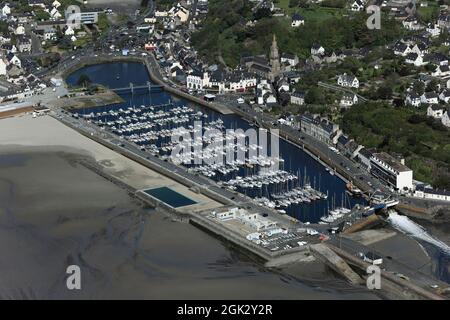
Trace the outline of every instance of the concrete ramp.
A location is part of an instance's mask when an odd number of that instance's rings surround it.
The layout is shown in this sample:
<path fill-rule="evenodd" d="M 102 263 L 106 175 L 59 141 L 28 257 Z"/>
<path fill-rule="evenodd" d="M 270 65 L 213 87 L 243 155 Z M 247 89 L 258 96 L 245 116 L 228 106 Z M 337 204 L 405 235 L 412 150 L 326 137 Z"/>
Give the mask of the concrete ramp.
<path fill-rule="evenodd" d="M 348 281 L 353 284 L 356 285 L 362 284 L 364 282 L 362 278 L 356 273 L 355 273 L 347 263 L 333 251 L 324 244 L 316 244 L 310 246 L 310 250 L 315 257 L 327 265 L 341 275 Z"/>
<path fill-rule="evenodd" d="M 369 229 L 371 230 L 365 230 L 356 232 L 349 234 L 344 234 L 343 237 L 347 238 L 360 243 L 366 246 L 385 240 L 390 238 L 398 234 L 394 231 L 389 230 L 385 229 L 379 229 L 375 230 Z"/>
<path fill-rule="evenodd" d="M 291 264 L 304 262 L 303 263 L 314 261 L 315 259 L 312 255 L 308 256 L 305 254 L 307 250 L 306 248 L 305 251 L 296 252 L 289 254 L 283 255 L 276 258 L 274 258 L 270 260 L 265 263 L 265 267 L 272 268 L 280 268 Z"/>

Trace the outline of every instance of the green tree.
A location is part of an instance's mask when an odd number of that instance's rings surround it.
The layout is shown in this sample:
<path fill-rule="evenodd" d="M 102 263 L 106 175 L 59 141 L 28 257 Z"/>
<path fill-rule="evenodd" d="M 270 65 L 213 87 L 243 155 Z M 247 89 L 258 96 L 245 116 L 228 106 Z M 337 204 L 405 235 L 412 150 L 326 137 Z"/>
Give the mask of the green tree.
<path fill-rule="evenodd" d="M 78 79 L 77 84 L 78 86 L 87 87 L 91 85 L 92 83 L 91 79 L 85 74 L 81 74 L 79 78 Z"/>

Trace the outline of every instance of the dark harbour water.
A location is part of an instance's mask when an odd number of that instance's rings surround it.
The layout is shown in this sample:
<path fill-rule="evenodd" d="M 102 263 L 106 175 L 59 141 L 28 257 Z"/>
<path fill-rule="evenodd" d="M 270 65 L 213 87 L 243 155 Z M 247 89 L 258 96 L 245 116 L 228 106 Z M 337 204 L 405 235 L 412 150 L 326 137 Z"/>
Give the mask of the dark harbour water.
<path fill-rule="evenodd" d="M 346 191 L 344 182 L 335 175 L 330 175 L 323 166 L 301 149 L 283 140 L 280 140 L 280 156 L 285 160 L 283 169 L 299 176 L 299 183 L 307 181 L 316 189 L 328 194 L 328 199 L 292 205 L 286 209 L 288 214 L 304 222 L 318 222 L 321 216 L 326 215 L 332 206 L 344 206 L 350 208 L 359 203 L 364 203 L 363 199 L 349 197 Z M 130 82 L 137 86 L 144 85 L 150 80 L 145 66 L 139 63 L 110 63 L 85 67 L 70 75 L 66 80 L 69 85 L 76 85 L 80 75 L 85 74 L 91 79 L 93 83 L 101 84 L 110 88 L 117 88 L 128 87 Z M 81 114 L 86 113 L 97 112 L 143 105 L 155 105 L 167 103 L 174 98 L 164 91 L 148 93 L 143 90 L 138 90 L 133 94 L 121 94 L 126 103 L 78 111 Z M 208 120 L 223 119 L 225 128 L 234 129 L 242 128 L 244 131 L 252 127 L 246 121 L 235 115 L 223 115 L 204 107 L 193 105 L 194 108 L 208 114 Z M 261 195 L 259 190 L 246 190 L 247 195 L 254 196 Z M 193 104 L 182 100 L 176 104 Z M 242 170 L 238 175 L 242 175 Z"/>

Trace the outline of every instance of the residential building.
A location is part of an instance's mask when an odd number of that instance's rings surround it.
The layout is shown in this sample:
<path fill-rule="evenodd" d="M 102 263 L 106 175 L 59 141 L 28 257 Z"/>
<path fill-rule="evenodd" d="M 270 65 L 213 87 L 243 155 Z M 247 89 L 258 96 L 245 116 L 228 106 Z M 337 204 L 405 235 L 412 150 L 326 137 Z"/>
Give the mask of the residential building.
<path fill-rule="evenodd" d="M 450 191 L 444 190 L 438 190 L 423 186 L 424 185 L 419 185 L 418 187 L 417 185 L 413 195 L 415 197 L 432 200 L 446 201 L 450 201 Z"/>
<path fill-rule="evenodd" d="M 384 181 L 393 188 L 402 192 L 408 190 L 413 190 L 413 185 L 412 181 L 413 177 L 413 171 L 404 164 L 404 160 L 399 160 L 388 154 L 384 152 L 379 153 L 374 153 L 371 158 L 371 173 Z"/>
<path fill-rule="evenodd" d="M 302 25 L 304 25 L 305 21 L 303 17 L 299 14 L 298 13 L 294 13 L 292 17 L 291 26 L 294 27 L 298 27 Z"/>
<path fill-rule="evenodd" d="M 17 39 L 17 47 L 20 52 L 31 52 L 32 46 L 32 42 L 30 38 L 23 36 L 19 36 Z"/>
<path fill-rule="evenodd" d="M 348 75 L 345 73 L 341 75 L 339 75 L 337 82 L 338 85 L 344 87 L 348 87 L 359 88 L 359 81 L 356 77 L 352 75 Z"/>
<path fill-rule="evenodd" d="M 305 94 L 302 92 L 293 92 L 290 97 L 290 103 L 292 104 L 299 105 L 303 105 L 305 102 Z"/>
<path fill-rule="evenodd" d="M 444 107 L 443 107 L 439 105 L 429 105 L 427 109 L 427 115 L 436 119 L 442 119 L 444 112 Z"/>
<path fill-rule="evenodd" d="M 311 48 L 311 55 L 323 55 L 325 54 L 325 50 L 324 47 L 321 46 L 317 44 L 314 44 Z"/>
<path fill-rule="evenodd" d="M 447 127 L 450 127 L 450 108 L 447 108 L 444 112 L 442 117 L 441 120 L 442 124 Z"/>
<path fill-rule="evenodd" d="M 281 63 L 287 63 L 292 66 L 294 67 L 299 63 L 299 59 L 297 55 L 293 54 L 283 53 L 281 56 Z"/>
<path fill-rule="evenodd" d="M 331 122 L 326 119 L 322 119 L 318 116 L 313 115 L 308 113 L 306 113 L 301 116 L 300 121 L 300 125 L 301 131 L 323 142 L 332 145 L 333 137 L 339 129 L 338 125 Z"/>
<path fill-rule="evenodd" d="M 5 16 L 6 17 L 10 15 L 11 13 L 11 8 L 8 3 L 5 3 L 2 8 L 1 11 L 1 15 Z"/>
<path fill-rule="evenodd" d="M 364 2 L 361 0 L 355 0 L 351 5 L 351 11 L 360 11 L 364 10 Z"/>
<path fill-rule="evenodd" d="M 413 92 L 412 93 L 408 93 L 406 97 L 405 102 L 406 105 L 410 105 L 415 107 L 419 107 L 421 104 L 421 96 Z"/>
<path fill-rule="evenodd" d="M 340 102 L 340 106 L 345 107 L 349 107 L 354 105 L 358 103 L 358 97 L 353 93 L 344 93 L 341 98 Z"/>
<path fill-rule="evenodd" d="M 439 102 L 439 97 L 437 93 L 433 92 L 425 92 L 421 97 L 421 103 L 432 104 L 438 104 Z"/>
<path fill-rule="evenodd" d="M 7 74 L 7 66 L 8 64 L 3 57 L 0 56 L 0 76 L 3 76 Z"/>
<path fill-rule="evenodd" d="M 375 149 L 368 149 L 363 147 L 359 152 L 357 158 L 360 163 L 368 170 L 370 171 L 371 167 L 371 160 L 370 160 L 373 154 L 374 152 L 375 154 Z"/>

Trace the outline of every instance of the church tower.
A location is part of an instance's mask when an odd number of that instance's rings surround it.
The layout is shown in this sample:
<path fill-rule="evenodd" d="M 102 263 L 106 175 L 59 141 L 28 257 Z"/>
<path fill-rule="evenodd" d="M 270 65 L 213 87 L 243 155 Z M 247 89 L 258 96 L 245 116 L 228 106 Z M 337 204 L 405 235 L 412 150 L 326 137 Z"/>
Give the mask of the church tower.
<path fill-rule="evenodd" d="M 270 52 L 270 59 L 271 71 L 269 76 L 272 83 L 275 79 L 275 78 L 279 76 L 281 71 L 280 60 L 280 59 L 277 42 L 275 34 L 273 36 L 273 40 Z"/>

